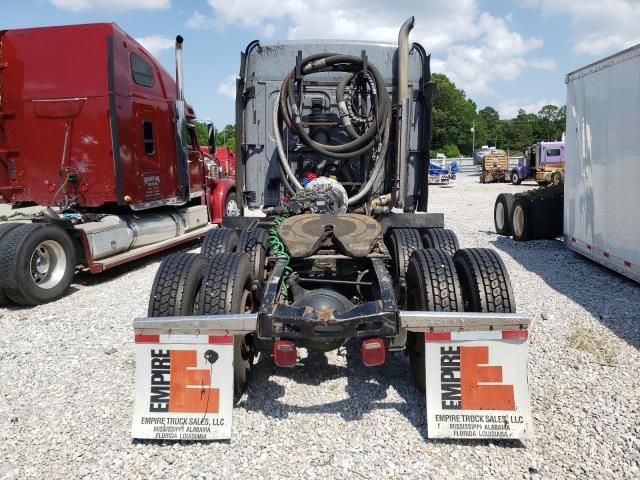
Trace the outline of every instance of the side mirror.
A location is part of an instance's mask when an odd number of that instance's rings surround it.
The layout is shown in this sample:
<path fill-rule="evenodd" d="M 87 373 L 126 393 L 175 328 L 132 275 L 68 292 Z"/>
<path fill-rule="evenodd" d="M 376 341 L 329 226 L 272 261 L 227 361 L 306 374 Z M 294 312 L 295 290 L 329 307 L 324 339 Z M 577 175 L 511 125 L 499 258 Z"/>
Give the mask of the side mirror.
<path fill-rule="evenodd" d="M 216 151 L 216 134 L 215 127 L 213 123 L 207 123 L 208 138 L 209 152 L 213 155 L 215 155 Z"/>

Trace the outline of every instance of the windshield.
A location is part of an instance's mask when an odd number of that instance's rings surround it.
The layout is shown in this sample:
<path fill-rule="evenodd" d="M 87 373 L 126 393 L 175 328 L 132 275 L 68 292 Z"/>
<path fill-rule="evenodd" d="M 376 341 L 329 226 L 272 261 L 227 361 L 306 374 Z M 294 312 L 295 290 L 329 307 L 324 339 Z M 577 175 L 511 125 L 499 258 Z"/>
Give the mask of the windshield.
<path fill-rule="evenodd" d="M 546 152 L 546 156 L 549 157 L 555 157 L 560 156 L 560 149 L 558 148 L 556 149 L 547 149 Z"/>

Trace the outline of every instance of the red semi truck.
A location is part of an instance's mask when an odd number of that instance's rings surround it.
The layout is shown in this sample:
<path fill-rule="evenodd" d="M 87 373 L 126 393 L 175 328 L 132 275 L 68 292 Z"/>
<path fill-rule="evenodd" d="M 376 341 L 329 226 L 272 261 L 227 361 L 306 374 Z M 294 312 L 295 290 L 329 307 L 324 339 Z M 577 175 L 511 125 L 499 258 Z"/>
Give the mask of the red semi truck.
<path fill-rule="evenodd" d="M 203 236 L 236 202 L 234 180 L 222 178 L 214 164 L 215 141 L 211 125 L 210 155 L 202 153 L 193 124 L 195 110 L 185 102 L 182 85 L 182 37 L 176 39 L 176 81 L 148 51 L 113 23 L 80 25 L 0 31 L 0 221 L 0 299 L 30 306 L 53 300 L 64 295 L 79 267 L 95 273 Z"/>

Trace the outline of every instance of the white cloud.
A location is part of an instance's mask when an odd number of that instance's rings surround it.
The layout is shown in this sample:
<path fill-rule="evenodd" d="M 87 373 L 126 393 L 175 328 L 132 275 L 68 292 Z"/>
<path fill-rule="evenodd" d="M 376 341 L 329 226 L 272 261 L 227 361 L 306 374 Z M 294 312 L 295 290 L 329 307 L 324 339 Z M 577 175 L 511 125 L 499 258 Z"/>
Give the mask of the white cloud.
<path fill-rule="evenodd" d="M 522 109 L 527 113 L 532 113 L 537 114 L 541 108 L 547 105 L 554 105 L 559 107 L 563 104 L 558 101 L 551 99 L 552 100 L 545 99 L 534 102 L 527 102 L 520 99 L 506 99 L 499 102 L 495 108 L 499 113 L 501 119 L 508 119 L 515 118 L 517 115 L 519 110 Z"/>
<path fill-rule="evenodd" d="M 285 22 L 289 25 L 287 37 L 291 39 L 310 38 L 323 38 L 367 40 L 396 42 L 400 25 L 412 14 L 416 16 L 416 24 L 410 39 L 419 42 L 434 54 L 433 70 L 447 75 L 470 95 L 491 94 L 492 84 L 499 79 L 514 80 L 526 68 L 548 68 L 551 63 L 531 65 L 526 56 L 532 51 L 542 46 L 543 41 L 535 37 L 525 37 L 513 30 L 508 23 L 512 17 L 496 17 L 479 10 L 477 0 L 434 0 L 418 2 L 414 0 L 395 0 L 391 10 L 386 0 L 207 0 L 214 11 L 216 24 L 238 24 L 252 28 L 260 28 L 267 38 L 273 33 L 271 26 L 274 21 Z"/>
<path fill-rule="evenodd" d="M 185 22 L 185 26 L 189 28 L 196 29 L 207 29 L 211 27 L 213 20 L 210 18 L 202 14 L 198 11 L 195 11 L 189 19 Z"/>
<path fill-rule="evenodd" d="M 552 71 L 556 69 L 556 64 L 554 60 L 550 58 L 540 58 L 534 59 L 530 62 L 531 67 L 536 69 Z"/>
<path fill-rule="evenodd" d="M 218 85 L 217 89 L 217 93 L 220 95 L 225 96 L 235 101 L 236 89 L 236 81 L 238 77 L 237 75 L 229 75 L 225 80 Z"/>
<path fill-rule="evenodd" d="M 215 12 L 217 21 L 223 24 L 240 24 L 247 27 L 263 27 L 265 23 L 285 19 L 289 23 L 288 38 L 292 39 L 307 38 L 329 38 L 375 40 L 397 42 L 398 27 L 413 13 L 418 21 L 412 35 L 430 49 L 439 49 L 448 46 L 456 39 L 474 37 L 474 17 L 476 13 L 476 0 L 432 0 L 428 2 L 416 2 L 412 0 L 396 0 L 391 10 L 386 0 L 207 0 Z"/>
<path fill-rule="evenodd" d="M 532 50 L 541 48 L 543 41 L 535 37 L 526 38 L 516 32 L 510 30 L 505 20 L 483 12 L 479 17 L 476 26 L 480 33 L 478 40 L 472 45 L 468 43 L 455 44 L 446 49 L 446 60 L 435 59 L 433 66 L 434 70 L 446 73 L 457 85 L 465 90 L 470 96 L 493 94 L 492 83 L 497 80 L 515 80 L 529 64 L 524 56 Z"/>
<path fill-rule="evenodd" d="M 263 26 L 262 30 L 262 34 L 267 38 L 271 38 L 275 33 L 276 29 L 275 25 L 272 23 L 268 23 Z"/>
<path fill-rule="evenodd" d="M 571 18 L 570 25 L 573 47 L 576 52 L 598 56 L 613 53 L 636 44 L 640 43 L 640 34 L 638 27 L 640 20 L 640 2 L 632 0 L 520 0 L 522 5 L 532 7 L 539 7 L 548 15 L 568 14 Z"/>
<path fill-rule="evenodd" d="M 94 9 L 117 11 L 130 10 L 167 10 L 170 6 L 170 0 L 49 0 L 53 5 L 62 9 L 74 11 L 80 11 Z"/>
<path fill-rule="evenodd" d="M 152 55 L 156 55 L 166 50 L 174 49 L 175 45 L 175 39 L 156 34 L 145 37 L 137 38 L 135 39 L 146 48 Z"/>

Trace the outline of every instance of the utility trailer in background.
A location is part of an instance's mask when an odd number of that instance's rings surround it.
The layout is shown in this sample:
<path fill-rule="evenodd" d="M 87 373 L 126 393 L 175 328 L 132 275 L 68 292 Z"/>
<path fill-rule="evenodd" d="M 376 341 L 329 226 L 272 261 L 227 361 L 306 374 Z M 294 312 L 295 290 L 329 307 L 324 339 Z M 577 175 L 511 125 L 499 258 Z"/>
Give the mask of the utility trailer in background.
<path fill-rule="evenodd" d="M 512 235 L 517 240 L 531 240 L 563 236 L 567 247 L 597 262 L 640 283 L 640 162 L 640 109 L 640 44 L 629 49 L 594 63 L 567 75 L 567 111 L 565 153 L 565 184 L 516 194 L 504 193 L 497 197 L 494 210 L 494 221 L 497 234 Z"/>
<path fill-rule="evenodd" d="M 564 241 L 569 248 L 640 283 L 640 135 L 640 44 L 629 49 L 594 63 L 567 75 L 566 185 L 564 200 Z"/>

